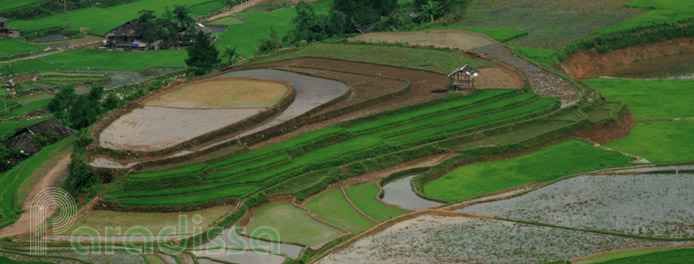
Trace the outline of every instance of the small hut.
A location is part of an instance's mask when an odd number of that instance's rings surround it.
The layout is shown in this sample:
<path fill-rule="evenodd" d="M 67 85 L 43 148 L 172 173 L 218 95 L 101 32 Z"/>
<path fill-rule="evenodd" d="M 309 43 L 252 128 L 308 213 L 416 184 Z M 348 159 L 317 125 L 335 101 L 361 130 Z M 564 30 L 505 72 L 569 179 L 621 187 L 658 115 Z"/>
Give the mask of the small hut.
<path fill-rule="evenodd" d="M 460 91 L 460 90 L 465 91 L 473 91 L 475 88 L 475 78 L 480 75 L 480 71 L 466 64 L 465 65 L 454 70 L 447 76 L 452 79 L 452 86 L 453 90 Z"/>
<path fill-rule="evenodd" d="M 20 30 L 13 28 L 5 27 L 5 23 L 10 21 L 9 20 L 9 19 L 2 17 L 0 17 L 0 39 L 9 38 L 7 37 L 16 38 L 21 36 Z"/>

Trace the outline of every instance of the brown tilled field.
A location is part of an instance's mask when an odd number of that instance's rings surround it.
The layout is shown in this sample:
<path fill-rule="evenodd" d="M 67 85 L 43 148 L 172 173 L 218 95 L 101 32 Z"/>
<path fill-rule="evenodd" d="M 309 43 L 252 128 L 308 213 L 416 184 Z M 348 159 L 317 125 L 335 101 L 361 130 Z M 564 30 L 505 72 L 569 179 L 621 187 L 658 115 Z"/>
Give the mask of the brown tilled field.
<path fill-rule="evenodd" d="M 260 108 L 269 107 L 275 104 L 291 89 L 288 84 L 279 82 L 266 80 L 245 78 L 218 78 L 220 79 L 205 80 L 182 85 L 170 89 L 163 93 L 153 97 L 146 101 L 145 105 L 152 106 L 199 109 L 204 108 Z"/>

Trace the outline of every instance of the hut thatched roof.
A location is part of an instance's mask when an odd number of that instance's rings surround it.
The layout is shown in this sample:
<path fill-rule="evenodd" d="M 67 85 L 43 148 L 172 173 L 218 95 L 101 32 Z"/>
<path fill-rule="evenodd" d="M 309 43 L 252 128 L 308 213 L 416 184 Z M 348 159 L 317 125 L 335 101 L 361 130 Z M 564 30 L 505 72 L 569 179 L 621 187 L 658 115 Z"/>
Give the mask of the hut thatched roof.
<path fill-rule="evenodd" d="M 8 22 L 9 20 L 9 19 L 2 17 L 0 17 L 0 23 Z"/>
<path fill-rule="evenodd" d="M 141 29 L 137 25 L 137 19 L 126 22 L 125 24 L 124 24 L 112 30 L 107 32 L 104 37 L 139 37 L 143 34 L 142 33 Z"/>

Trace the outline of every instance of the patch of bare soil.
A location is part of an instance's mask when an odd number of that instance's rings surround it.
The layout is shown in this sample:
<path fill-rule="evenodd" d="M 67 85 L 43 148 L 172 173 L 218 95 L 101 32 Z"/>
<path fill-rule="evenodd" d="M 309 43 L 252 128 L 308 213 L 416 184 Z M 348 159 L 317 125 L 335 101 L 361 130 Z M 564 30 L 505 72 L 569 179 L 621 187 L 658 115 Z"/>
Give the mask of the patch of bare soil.
<path fill-rule="evenodd" d="M 32 219 L 32 216 L 26 212 L 31 212 L 33 207 L 32 202 L 35 196 L 42 191 L 51 187 L 58 181 L 67 175 L 67 168 L 70 161 L 70 155 L 61 156 L 62 159 L 44 176 L 41 179 L 33 188 L 31 192 L 23 204 L 22 207 L 25 212 L 17 222 L 0 230 L 0 237 L 5 237 L 12 236 L 28 232 L 30 230 L 32 222 L 43 222 L 54 213 L 56 208 L 52 207 L 49 208 L 50 211 L 42 215 L 45 219 Z"/>
<path fill-rule="evenodd" d="M 579 79 L 592 78 L 602 76 L 632 76 L 636 73 L 646 73 L 655 71 L 659 71 L 663 68 L 672 65 L 691 63 L 694 58 L 694 38 L 683 38 L 639 46 L 629 47 L 617 50 L 604 54 L 599 54 L 595 51 L 585 51 L 577 53 L 563 63 L 562 66 L 564 72 L 573 78 Z"/>

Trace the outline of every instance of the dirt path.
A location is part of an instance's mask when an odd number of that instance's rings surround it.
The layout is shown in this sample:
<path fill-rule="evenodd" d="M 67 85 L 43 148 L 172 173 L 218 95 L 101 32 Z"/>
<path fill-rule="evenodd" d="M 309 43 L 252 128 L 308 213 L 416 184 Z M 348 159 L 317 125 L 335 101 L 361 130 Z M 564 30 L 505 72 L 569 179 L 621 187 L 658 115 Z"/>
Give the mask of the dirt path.
<path fill-rule="evenodd" d="M 67 168 L 70 161 L 70 155 L 69 153 L 61 157 L 61 160 L 52 168 L 41 179 L 33 188 L 31 192 L 23 204 L 23 209 L 26 213 L 23 213 L 18 221 L 11 225 L 0 230 L 0 237 L 5 237 L 17 235 L 28 232 L 31 227 L 32 220 L 28 212 L 30 212 L 32 208 L 32 201 L 36 194 L 44 190 L 53 186 L 59 179 L 67 174 Z M 56 209 L 52 207 L 50 207 L 51 212 L 44 214 L 45 217 L 50 217 Z M 45 218 L 40 221 L 43 222 Z"/>
<path fill-rule="evenodd" d="M 249 1 L 239 4 L 233 7 L 230 11 L 222 13 L 218 15 L 211 17 L 206 20 L 209 22 L 217 20 L 226 17 L 231 16 L 242 11 L 246 9 L 262 2 L 264 0 L 249 0 Z"/>
<path fill-rule="evenodd" d="M 495 60 L 503 62 L 525 73 L 526 74 L 535 93 L 541 96 L 549 96 L 559 98 L 561 101 L 562 108 L 574 105 L 579 101 L 581 95 L 578 89 L 570 82 L 556 75 L 546 71 L 527 61 L 517 56 L 506 47 L 500 44 L 495 44 L 470 50 L 473 52 Z"/>

